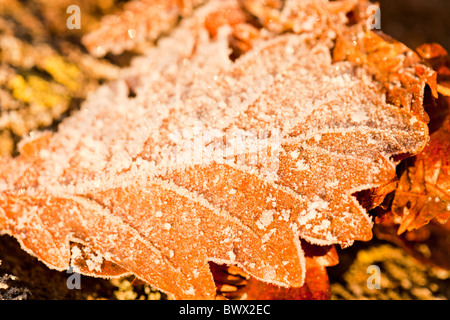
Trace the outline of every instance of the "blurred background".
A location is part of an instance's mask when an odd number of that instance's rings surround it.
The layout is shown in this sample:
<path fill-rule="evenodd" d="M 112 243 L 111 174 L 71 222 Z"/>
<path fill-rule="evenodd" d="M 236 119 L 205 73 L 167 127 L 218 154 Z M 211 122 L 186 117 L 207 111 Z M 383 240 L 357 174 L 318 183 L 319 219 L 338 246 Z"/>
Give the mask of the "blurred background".
<path fill-rule="evenodd" d="M 381 11 L 381 27 L 384 32 L 401 41 L 413 49 L 424 43 L 432 42 L 436 42 L 440 44 L 448 51 L 450 50 L 450 0 L 379 0 Z"/>

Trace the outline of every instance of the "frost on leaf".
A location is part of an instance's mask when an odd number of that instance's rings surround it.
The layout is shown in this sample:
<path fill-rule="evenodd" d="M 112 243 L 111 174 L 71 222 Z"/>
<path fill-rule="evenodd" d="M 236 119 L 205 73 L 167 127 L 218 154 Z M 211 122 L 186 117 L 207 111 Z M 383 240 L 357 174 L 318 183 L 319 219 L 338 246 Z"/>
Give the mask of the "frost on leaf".
<path fill-rule="evenodd" d="M 386 102 L 383 87 L 366 68 L 347 61 L 334 62 L 331 53 L 335 32 L 319 33 L 328 27 L 345 29 L 345 14 L 332 12 L 309 1 L 291 1 L 283 10 L 283 28 L 263 27 L 236 59 L 231 59 L 230 34 L 237 30 L 224 24 L 213 33 L 206 22 L 210 13 L 219 11 L 228 1 L 211 1 L 181 22 L 179 26 L 125 70 L 119 80 L 105 85 L 90 96 L 79 111 L 63 121 L 57 132 L 36 134 L 22 143 L 20 157 L 0 159 L 0 230 L 17 238 L 23 248 L 54 268 L 64 271 L 71 264 L 85 274 L 108 276 L 130 273 L 177 298 L 214 298 L 216 293 L 208 262 L 237 266 L 259 281 L 286 287 L 301 287 L 305 282 L 308 262 L 299 238 L 316 245 L 349 245 L 356 240 L 369 240 L 372 236 L 372 220 L 353 194 L 360 191 L 380 187 L 394 179 L 396 163 L 394 155 L 419 153 L 429 138 L 427 125 L 405 108 L 401 109 Z M 308 15 L 292 16 L 296 2 L 305 6 Z M 322 22 L 319 29 L 309 26 Z"/>
<path fill-rule="evenodd" d="M 448 78 L 450 62 L 447 52 L 437 44 L 425 44 L 416 49 L 419 53 L 437 72 L 437 89 L 440 94 L 438 98 L 428 105 L 431 121 L 429 125 L 431 131 L 430 140 L 422 152 L 406 161 L 400 179 L 392 204 L 391 212 L 378 217 L 379 223 L 387 225 L 392 222 L 398 225 L 397 235 L 405 232 L 419 229 L 433 220 L 441 224 L 445 223 L 450 217 L 450 117 L 450 102 L 445 88 Z"/>
<path fill-rule="evenodd" d="M 450 162 L 449 158 L 450 152 L 450 120 L 448 116 L 439 129 L 431 134 L 429 143 L 421 153 L 407 160 L 407 165 L 400 178 L 399 184 L 395 192 L 390 210 L 376 217 L 376 224 L 375 233 L 378 238 L 387 240 L 395 243 L 420 260 L 449 269 L 448 232 L 450 225 Z M 418 250 L 417 243 L 429 248 L 429 252 Z"/>
<path fill-rule="evenodd" d="M 417 229 L 429 223 L 432 219 L 436 219 L 440 224 L 446 222 L 450 217 L 450 162 L 449 158 L 450 150 L 450 117 L 447 117 L 441 128 L 432 134 L 430 138 L 430 142 L 424 150 L 414 158 L 414 165 L 409 167 L 403 174 L 400 179 L 399 186 L 396 191 L 394 200 L 392 206 L 393 213 L 401 217 L 398 233 L 400 234 L 407 230 Z"/>
<path fill-rule="evenodd" d="M 447 88 L 450 66 L 450 60 L 446 51 L 437 44 L 425 44 L 416 49 L 419 54 L 437 73 L 437 90 L 439 94 L 438 99 L 428 99 L 426 110 L 430 117 L 430 140 L 422 152 L 414 157 L 404 160 L 399 167 L 400 179 L 393 195 L 391 206 L 384 208 L 386 211 L 379 210 L 376 218 L 374 231 L 377 237 L 394 243 L 403 248 L 416 258 L 426 263 L 436 265 L 442 268 L 449 268 L 448 235 L 450 224 L 450 119 L 450 100 Z"/>
<path fill-rule="evenodd" d="M 309 244 L 305 241 L 301 241 L 302 248 L 304 252 L 306 260 L 306 267 L 305 284 L 301 287 L 282 287 L 260 281 L 252 277 L 236 266 L 231 266 L 211 264 L 211 270 L 214 276 L 219 299 L 224 298 L 228 299 L 269 300 L 325 300 L 330 299 L 331 294 L 326 267 L 333 266 L 338 263 L 338 259 L 337 252 L 334 246 L 317 246 Z"/>

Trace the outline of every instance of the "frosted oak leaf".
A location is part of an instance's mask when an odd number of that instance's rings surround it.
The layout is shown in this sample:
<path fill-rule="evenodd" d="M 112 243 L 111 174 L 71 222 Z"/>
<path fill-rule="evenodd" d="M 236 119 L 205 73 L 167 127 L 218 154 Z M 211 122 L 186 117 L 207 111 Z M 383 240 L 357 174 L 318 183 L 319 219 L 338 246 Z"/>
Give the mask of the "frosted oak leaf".
<path fill-rule="evenodd" d="M 318 245 L 338 244 L 346 246 L 357 240 L 370 240 L 372 220 L 352 194 L 382 185 L 396 177 L 394 155 L 418 153 L 428 140 L 427 125 L 408 112 L 386 103 L 380 85 L 364 68 L 345 61 L 333 63 L 330 53 L 332 42 L 328 38 L 318 40 L 312 32 L 276 34 L 267 30 L 253 44 L 253 48 L 234 61 L 229 60 L 229 28 L 222 26 L 215 37 L 211 37 L 204 25 L 208 12 L 219 9 L 223 2 L 213 0 L 182 22 L 170 35 L 124 70 L 119 80 L 105 85 L 89 97 L 79 112 L 66 119 L 55 133 L 36 134 L 23 142 L 18 158 L 0 158 L 0 230 L 15 237 L 25 249 L 53 268 L 63 271 L 72 265 L 87 274 L 107 276 L 131 273 L 176 298 L 215 298 L 215 286 L 207 261 L 238 266 L 256 279 L 282 286 L 301 287 L 305 280 L 305 260 L 299 238 Z M 241 132 L 257 138 L 258 150 L 236 138 Z M 191 159 L 199 154 L 188 150 L 202 150 L 201 160 Z M 84 256 L 75 246 L 90 248 Z"/>

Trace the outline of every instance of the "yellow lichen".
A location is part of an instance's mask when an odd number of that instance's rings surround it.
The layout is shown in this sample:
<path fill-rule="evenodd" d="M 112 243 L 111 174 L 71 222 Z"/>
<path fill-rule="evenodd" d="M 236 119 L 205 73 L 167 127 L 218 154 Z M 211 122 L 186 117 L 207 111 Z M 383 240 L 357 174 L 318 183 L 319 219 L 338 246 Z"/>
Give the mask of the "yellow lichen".
<path fill-rule="evenodd" d="M 35 108 L 51 108 L 56 105 L 61 104 L 66 104 L 70 101 L 70 97 L 63 92 L 62 88 L 58 87 L 54 82 L 46 81 L 39 77 L 34 75 L 27 76 L 26 78 L 20 75 L 16 75 L 8 82 L 8 86 L 11 91 L 14 98 L 23 102 L 35 105 Z"/>
<path fill-rule="evenodd" d="M 45 58 L 42 63 L 41 67 L 52 76 L 55 81 L 61 84 L 70 90 L 75 91 L 79 89 L 81 72 L 78 67 L 74 64 L 67 61 L 62 57 L 58 55 L 54 54 Z"/>

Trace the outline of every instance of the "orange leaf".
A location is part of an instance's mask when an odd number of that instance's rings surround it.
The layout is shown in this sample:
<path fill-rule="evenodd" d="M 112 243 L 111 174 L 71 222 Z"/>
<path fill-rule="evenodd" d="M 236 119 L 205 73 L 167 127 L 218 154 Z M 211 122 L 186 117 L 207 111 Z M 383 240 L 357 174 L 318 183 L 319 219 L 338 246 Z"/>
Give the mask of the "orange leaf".
<path fill-rule="evenodd" d="M 417 62 L 406 66 L 399 62 L 409 53 L 403 48 L 385 64 L 379 63 L 383 52 L 390 47 L 380 38 L 362 30 L 349 28 L 343 16 L 317 5 L 314 1 L 297 1 L 281 8 L 273 0 L 271 14 L 281 10 L 280 20 L 268 21 L 265 9 L 258 18 L 261 35 L 236 60 L 230 59 L 230 38 L 233 28 L 220 28 L 213 38 L 205 24 L 205 19 L 225 6 L 225 1 L 210 1 L 181 22 L 170 34 L 123 70 L 119 80 L 104 85 L 91 95 L 78 112 L 65 119 L 55 133 L 36 135 L 23 141 L 18 158 L 0 158 L 0 230 L 17 238 L 23 248 L 55 269 L 64 270 L 72 263 L 88 275 L 115 275 L 126 271 L 179 299 L 213 299 L 217 293 L 209 262 L 237 266 L 259 281 L 282 287 L 309 288 L 301 293 L 314 298 L 327 298 L 324 265 L 334 260 L 334 256 L 311 257 L 300 241 L 320 246 L 349 246 L 356 240 L 368 241 L 372 236 L 372 219 L 354 195 L 363 190 L 379 190 L 381 197 L 385 186 L 396 178 L 397 156 L 420 153 L 429 138 L 422 104 L 424 83 L 432 83 L 433 73 Z M 341 38 L 354 37 L 363 41 L 352 50 L 372 49 L 359 54 L 367 59 L 358 63 L 333 59 L 331 51 L 335 37 L 328 29 L 342 30 Z M 385 102 L 385 85 L 391 83 L 388 67 L 395 69 L 394 75 L 413 102 L 401 108 Z M 119 35 L 133 18 L 125 18 L 117 27 Z M 171 19 L 179 13 L 178 1 L 174 11 L 161 10 Z M 73 242 L 82 245 L 84 254 L 73 248 Z M 120 50 L 130 42 L 118 39 Z M 152 5 L 148 20 L 157 13 Z M 166 30 L 165 19 L 158 27 Z"/>
<path fill-rule="evenodd" d="M 429 223 L 432 219 L 436 219 L 439 223 L 444 223 L 450 216 L 450 117 L 448 117 L 441 127 L 431 135 L 429 144 L 421 153 L 414 158 L 414 165 L 410 166 L 403 174 L 392 205 L 392 210 L 394 214 L 400 216 L 398 234 L 415 229 L 417 229 Z"/>
<path fill-rule="evenodd" d="M 298 288 L 285 288 L 263 282 L 256 279 L 235 268 L 228 268 L 225 266 L 212 265 L 212 269 L 218 290 L 219 295 L 227 298 L 234 299 L 263 300 L 325 300 L 330 298 L 330 287 L 327 273 L 325 267 L 336 265 L 338 261 L 337 253 L 334 246 L 329 246 L 321 247 L 309 244 L 302 240 L 302 247 L 305 252 L 306 260 L 306 277 L 305 284 Z"/>

